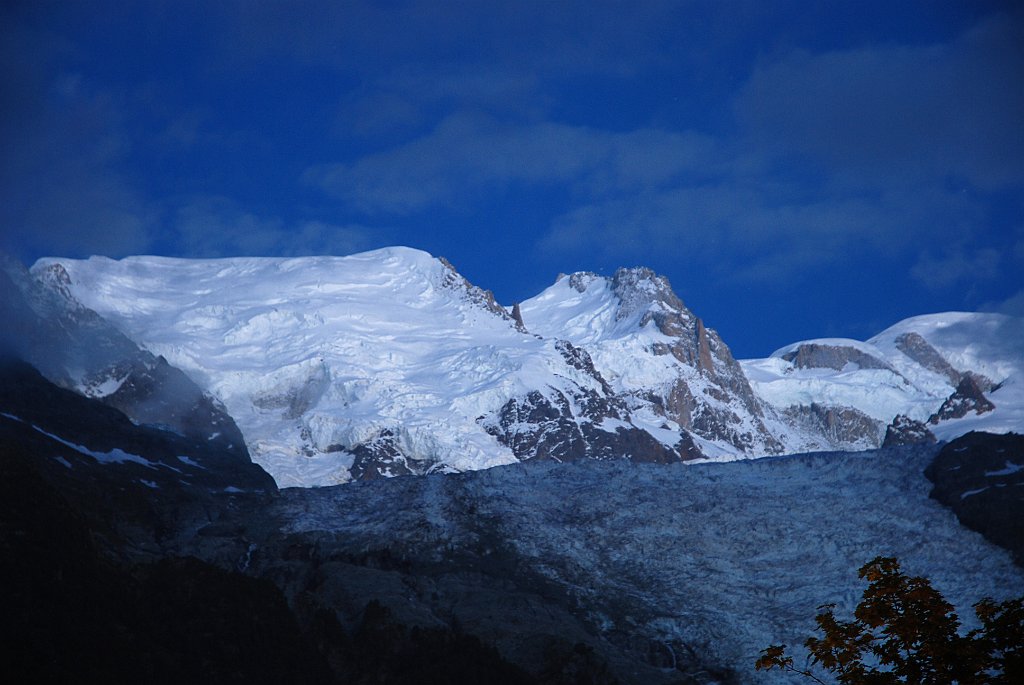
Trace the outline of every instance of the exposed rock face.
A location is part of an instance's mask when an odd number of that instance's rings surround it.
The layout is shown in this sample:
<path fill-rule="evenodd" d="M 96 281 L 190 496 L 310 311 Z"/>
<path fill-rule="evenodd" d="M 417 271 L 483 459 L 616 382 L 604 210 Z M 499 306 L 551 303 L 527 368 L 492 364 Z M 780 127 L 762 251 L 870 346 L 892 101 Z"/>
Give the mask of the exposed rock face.
<path fill-rule="evenodd" d="M 992 380 L 981 374 L 970 371 L 962 372 L 953 367 L 940 353 L 919 334 L 915 332 L 910 332 L 899 335 L 895 340 L 896 348 L 925 368 L 947 378 L 952 386 L 958 386 L 965 376 L 971 376 L 982 392 L 990 392 L 995 386 Z"/>
<path fill-rule="evenodd" d="M 1018 564 L 1024 566 L 1024 436 L 1012 433 L 1004 435 L 972 432 L 944 446 L 924 473 L 935 484 L 930 496 L 953 510 L 963 525 L 980 533 L 992 542 L 1010 551 Z"/>
<path fill-rule="evenodd" d="M 892 370 L 889 364 L 853 347 L 831 345 L 816 343 L 806 343 L 781 357 L 785 360 L 793 362 L 797 368 L 827 368 L 835 370 L 841 370 L 848 364 L 853 364 L 862 369 L 881 369 Z"/>
<path fill-rule="evenodd" d="M 190 438 L 208 440 L 215 446 L 248 459 L 248 452 L 241 432 L 220 403 L 206 393 L 180 370 L 171 366 L 163 359 L 143 350 L 95 312 L 82 305 L 70 294 L 68 274 L 60 264 L 49 265 L 36 279 L 17 262 L 4 258 L 0 265 L 0 317 L 8 325 L 1 341 L 9 353 L 34 365 L 51 381 L 117 408 L 137 423 L 155 425 Z"/>
<path fill-rule="evenodd" d="M 109 495 L 126 490 L 123 483 L 131 483 L 134 488 L 155 491 L 154 497 L 173 500 L 184 492 L 196 492 L 200 500 L 209 492 L 236 491 L 275 492 L 276 488 L 272 478 L 250 460 L 248 454 L 234 450 L 226 450 L 220 444 L 201 436 L 192 437 L 146 425 L 137 425 L 121 412 L 107 405 L 52 384 L 29 365 L 19 361 L 5 360 L 0 365 L 0 409 L 4 435 L 33 446 L 40 458 L 49 456 L 48 468 L 75 480 L 119 484 Z"/>
<path fill-rule="evenodd" d="M 695 443 L 681 443 L 683 451 L 677 452 L 654 439 L 650 434 L 620 419 L 621 401 L 602 397 L 593 391 L 586 390 L 569 398 L 560 391 L 552 390 L 546 395 L 534 390 L 523 399 L 512 399 L 485 425 L 488 431 L 511 450 L 520 460 L 547 459 L 562 462 L 587 458 L 602 459 L 628 458 L 635 461 L 665 463 L 701 457 Z"/>
<path fill-rule="evenodd" d="M 640 395 L 652 401 L 664 411 L 665 416 L 697 435 L 708 440 L 728 443 L 743 451 L 774 453 L 782 451 L 782 446 L 763 424 L 764 411 L 741 368 L 720 336 L 690 311 L 672 289 L 668 279 L 646 268 L 618 269 L 610 282 L 610 287 L 619 302 L 615 319 L 621 320 L 642 312 L 638 322 L 639 330 L 651 324 L 660 332 L 673 340 L 669 342 L 655 342 L 647 352 L 656 356 L 671 355 L 681 364 L 676 377 L 662 390 L 640 391 Z M 589 274 L 576 275 L 578 288 Z"/>
<path fill-rule="evenodd" d="M 241 455 L 247 455 L 244 439 L 239 429 L 220 403 L 205 393 L 180 370 L 168 364 L 164 358 L 140 355 L 131 366 L 130 370 L 116 391 L 99 399 L 106 404 L 122 411 L 139 423 L 166 427 L 190 438 L 207 440 L 219 448 Z"/>
<path fill-rule="evenodd" d="M 436 464 L 422 463 L 405 455 L 399 446 L 398 437 L 393 430 L 384 429 L 374 437 L 348 450 L 355 456 L 350 472 L 352 480 L 369 480 L 382 477 L 390 477 L 404 475 L 422 475 L 438 468 Z"/>
<path fill-rule="evenodd" d="M 847 446 L 851 449 L 867 449 L 878 445 L 883 424 L 852 407 L 836 407 L 813 403 L 809 405 L 799 405 L 786 408 L 783 412 L 794 423 L 813 433 L 825 436 L 833 444 Z"/>
<path fill-rule="evenodd" d="M 896 416 L 886 429 L 886 433 L 881 447 L 888 447 L 936 442 L 936 438 L 925 423 L 901 414 Z"/>
<path fill-rule="evenodd" d="M 556 349 L 570 366 L 582 372 L 597 382 L 600 386 L 602 392 L 606 397 L 614 394 L 613 390 L 595 367 L 591 357 L 585 349 L 578 347 L 565 340 L 558 340 L 555 344 Z M 621 405 L 621 401 L 616 403 Z"/>
<path fill-rule="evenodd" d="M 464 296 L 466 300 L 505 320 L 522 332 L 526 332 L 521 323 L 521 315 L 518 320 L 496 301 L 492 291 L 483 289 L 471 283 L 457 271 L 450 261 L 443 257 L 437 258 L 446 269 L 439 284 L 441 288 L 449 289 Z"/>
<path fill-rule="evenodd" d="M 529 329 L 547 336 L 568 337 L 576 347 L 588 351 L 596 370 L 609 379 L 605 393 L 612 389 L 631 409 L 645 407 L 676 426 L 684 452 L 694 453 L 696 444 L 690 435 L 750 453 L 767 454 L 782 452 L 782 445 L 764 425 L 764 412 L 742 370 L 719 335 L 696 317 L 673 291 L 667 279 L 646 268 L 622 268 L 608 279 L 586 271 L 566 276 L 523 308 Z M 576 312 L 574 301 L 587 302 L 590 311 L 569 323 L 571 328 L 561 324 L 561 306 Z M 624 374 L 622 361 L 627 355 L 640 374 L 653 380 L 639 385 Z"/>
<path fill-rule="evenodd" d="M 915 332 L 910 332 L 899 335 L 895 340 L 896 348 L 925 368 L 944 376 L 955 386 L 959 384 L 961 375 L 940 353 L 919 334 Z"/>
<path fill-rule="evenodd" d="M 955 391 L 946 399 L 938 410 L 928 420 L 929 424 L 936 425 L 941 421 L 963 417 L 972 412 L 979 414 L 994 410 L 995 405 L 985 397 L 973 375 L 964 375 L 960 381 Z"/>
<path fill-rule="evenodd" d="M 511 315 L 512 318 L 516 323 L 518 329 L 525 331 L 525 325 L 523 321 L 520 307 L 519 303 L 515 303 L 512 308 Z"/>
<path fill-rule="evenodd" d="M 596 388 L 573 383 L 565 391 L 550 387 L 543 391 L 531 391 L 524 397 L 510 399 L 495 415 L 481 419 L 487 431 L 510 449 L 519 460 L 548 459 L 556 461 L 574 461 L 586 458 L 605 459 L 628 458 L 634 461 L 664 463 L 700 458 L 703 454 L 689 435 L 683 432 L 675 447 L 669 447 L 655 439 L 650 433 L 632 424 L 628 402 L 619 396 L 596 368 L 588 351 L 565 340 L 557 340 L 554 346 L 568 365 L 589 377 Z"/>
<path fill-rule="evenodd" d="M 139 352 L 138 347 L 94 312 L 78 303 L 67 290 L 67 274 L 60 265 L 54 265 L 45 272 L 48 282 L 54 283 L 52 288 L 32 277 L 22 265 L 5 257 L 0 262 L 0 314 L 4 322 L 2 337 L 5 345 L 11 353 L 27 360 L 54 382 L 66 387 L 81 385 L 90 390 L 101 388 L 114 372 L 119 371 L 118 364 L 128 365 Z"/>

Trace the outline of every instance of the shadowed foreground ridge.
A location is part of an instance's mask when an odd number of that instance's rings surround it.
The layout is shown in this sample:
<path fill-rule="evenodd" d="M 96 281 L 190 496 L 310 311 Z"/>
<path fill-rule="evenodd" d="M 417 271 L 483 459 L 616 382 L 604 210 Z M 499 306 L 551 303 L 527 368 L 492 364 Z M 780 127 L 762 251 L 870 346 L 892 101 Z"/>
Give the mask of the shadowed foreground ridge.
<path fill-rule="evenodd" d="M 986 539 L 1010 551 L 1019 565 L 1024 565 L 1024 436 L 1012 433 L 1001 435 L 982 433 L 970 433 L 944 446 L 926 471 L 926 476 L 935 483 L 931 496 L 953 510 L 963 525 L 984 535 Z"/>
<path fill-rule="evenodd" d="M 270 580 L 241 572 L 243 556 L 220 567 L 190 555 L 189 545 L 223 551 L 220 541 L 208 546 L 201 538 L 219 530 L 241 531 L 242 523 L 256 519 L 277 491 L 268 475 L 248 460 L 172 433 L 133 424 L 119 411 L 51 384 L 27 364 L 7 360 L 0 369 L 0 579 L 6 600 L 0 623 L 0 652 L 8 675 L 20 682 L 68 683 L 85 675 L 104 682 L 315 683 L 385 682 L 392 683 L 559 683 L 583 673 L 590 683 L 611 682 L 600 660 L 584 649 L 554 645 L 534 676 L 508 662 L 494 649 L 455 625 L 407 625 L 368 594 L 342 625 L 333 609 L 303 597 L 288 597 Z"/>
<path fill-rule="evenodd" d="M 1019 595 L 1024 578 L 1007 553 L 962 527 L 948 510 L 929 496 L 932 485 L 923 475 L 938 447 L 917 445 L 863 453 L 822 453 L 721 464 L 646 464 L 626 461 L 534 462 L 470 473 L 384 479 L 313 490 L 226 486 L 216 453 L 185 452 L 187 440 L 172 433 L 133 425 L 111 408 L 56 388 L 24 366 L 16 366 L 0 399 L 0 453 L 3 459 L 3 572 L 12 600 L 3 620 L 11 662 L 56 682 L 85 662 L 113 681 L 218 679 L 217 674 L 244 674 L 248 682 L 274 682 L 277 666 L 292 668 L 295 682 L 429 682 L 490 682 L 595 683 L 758 682 L 749 657 L 774 640 L 795 641 L 807 633 L 814 607 L 836 599 L 849 611 L 859 592 L 854 569 L 878 553 L 900 558 L 909 570 L 928 576 L 958 608 L 982 597 Z M 116 448 L 88 434 L 89 426 L 121 427 Z M 49 392 L 45 412 L 26 399 Z M 241 476 L 258 467 L 230 458 Z M 150 664 L 179 663 L 156 672 Z"/>

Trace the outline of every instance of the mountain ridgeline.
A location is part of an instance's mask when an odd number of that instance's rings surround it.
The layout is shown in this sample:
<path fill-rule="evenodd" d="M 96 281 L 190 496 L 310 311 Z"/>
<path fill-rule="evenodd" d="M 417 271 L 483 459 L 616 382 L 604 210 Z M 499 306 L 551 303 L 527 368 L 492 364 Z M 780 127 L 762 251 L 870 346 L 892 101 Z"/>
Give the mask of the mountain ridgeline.
<path fill-rule="evenodd" d="M 1004 429 L 1020 424 L 1023 329 L 1019 320 L 997 315 L 934 315 L 907 320 L 869 341 L 829 340 L 799 342 L 762 360 L 736 361 L 720 336 L 685 305 L 665 278 L 645 268 L 620 269 L 610 278 L 584 272 L 561 276 L 541 294 L 508 308 L 498 304 L 491 293 L 467 282 L 449 262 L 409 248 L 389 248 L 345 257 L 186 259 L 148 257 L 39 260 L 29 274 L 16 274 L 23 300 L 59 313 L 59 335 L 98 336 L 105 356 L 83 362 L 62 357 L 63 344 L 25 347 L 49 379 L 121 408 L 140 423 L 165 423 L 178 431 L 217 423 L 216 439 L 248 451 L 283 486 L 325 485 L 394 475 L 465 471 L 530 460 L 628 459 L 639 462 L 716 461 L 827 449 L 871 449 L 889 440 L 943 440 L 993 422 Z M 951 332 L 984 338 L 983 355 L 964 354 Z"/>
<path fill-rule="evenodd" d="M 1020 320 L 993 315 L 947 314 L 909 318 L 866 342 L 832 339 L 797 342 L 764 359 L 736 361 L 719 335 L 686 307 L 664 278 L 643 268 L 565 275 L 534 298 L 505 308 L 448 264 L 417 251 L 395 248 L 339 258 L 187 260 L 152 258 L 40 261 L 30 272 L 10 261 L 0 271 L 0 311 L 6 322 L 0 360 L 0 584 L 8 591 L 0 626 L 0 656 L 18 682 L 64 682 L 88 671 L 107 682 L 498 683 L 738 683 L 789 682 L 753 670 L 754 654 L 772 641 L 798 642 L 815 607 L 839 597 L 839 610 L 852 610 L 857 567 L 880 553 L 935 581 L 960 612 L 979 598 L 1022 594 L 1024 443 L 1019 435 L 963 434 L 983 427 L 1002 434 L 1022 428 Z"/>

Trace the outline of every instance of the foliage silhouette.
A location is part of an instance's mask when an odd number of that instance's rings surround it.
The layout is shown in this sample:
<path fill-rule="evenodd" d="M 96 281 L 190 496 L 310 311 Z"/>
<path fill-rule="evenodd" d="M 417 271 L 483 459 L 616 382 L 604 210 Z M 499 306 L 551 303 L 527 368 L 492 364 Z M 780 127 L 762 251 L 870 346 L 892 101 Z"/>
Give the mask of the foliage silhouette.
<path fill-rule="evenodd" d="M 986 598 L 973 605 L 981 627 L 961 635 L 960 621 L 953 608 L 926 578 L 906 576 L 895 558 L 877 557 L 859 569 L 858 575 L 869 583 L 851 621 L 839 620 L 834 613 L 835 604 L 823 605 L 816 619 L 821 636 L 811 636 L 804 643 L 809 653 L 807 667 L 797 668 L 785 645 L 772 645 L 763 650 L 755 665 L 756 670 L 779 668 L 825 685 L 829 673 L 835 682 L 845 685 L 863 684 L 962 685 L 1024 683 L 1024 597 L 998 603 Z"/>

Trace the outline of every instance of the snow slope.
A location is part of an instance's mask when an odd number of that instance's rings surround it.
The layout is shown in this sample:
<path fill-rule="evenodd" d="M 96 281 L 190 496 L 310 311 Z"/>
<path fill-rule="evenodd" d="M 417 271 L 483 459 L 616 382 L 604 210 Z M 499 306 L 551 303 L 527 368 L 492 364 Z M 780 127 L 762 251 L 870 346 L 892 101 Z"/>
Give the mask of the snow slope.
<path fill-rule="evenodd" d="M 815 403 L 832 407 L 851 407 L 886 426 L 896 414 L 903 414 L 925 422 L 956 389 L 958 379 L 967 372 L 989 380 L 996 388 L 982 388 L 997 408 L 992 412 L 945 421 L 931 427 L 938 439 L 947 440 L 975 429 L 993 432 L 1024 431 L 1024 320 L 999 314 L 952 312 L 913 317 L 898 323 L 865 342 L 847 339 L 820 339 L 797 342 L 779 349 L 766 359 L 742 360 L 743 368 L 758 395 L 778 409 Z M 836 350 L 833 359 L 857 359 L 837 368 L 813 361 L 801 365 L 796 354 L 801 350 Z M 913 347 L 915 334 L 932 348 L 931 352 L 919 342 Z"/>
<path fill-rule="evenodd" d="M 529 331 L 548 337 L 561 337 L 588 350 L 597 369 L 617 392 L 634 397 L 651 399 L 661 411 L 651 419 L 673 429 L 683 428 L 693 435 L 706 456 L 721 458 L 782 453 L 786 436 L 767 429 L 762 407 L 724 342 L 681 302 L 666 279 L 645 268 L 619 269 L 611 279 L 584 272 L 559 277 L 555 284 L 520 305 L 523 321 Z"/>
<path fill-rule="evenodd" d="M 182 370 L 225 406 L 238 425 L 253 457 L 283 485 L 331 485 L 355 478 L 480 469 L 524 459 L 632 458 L 641 460 L 730 459 L 824 449 L 866 449 L 879 445 L 887 424 L 899 413 L 923 421 L 938 409 L 967 371 L 978 377 L 997 411 L 942 422 L 934 432 L 944 440 L 971 429 L 1024 430 L 1024 356 L 1020 320 L 996 315 L 947 314 L 907 319 L 867 342 L 824 339 L 787 345 L 767 359 L 736 363 L 724 341 L 684 305 L 664 278 L 644 268 L 619 269 L 611 279 L 583 272 L 566 276 L 516 309 L 517 320 L 488 293 L 466 282 L 449 263 L 414 249 L 395 247 L 344 257 L 185 259 L 146 257 L 39 260 L 31 271 L 40 279 L 63 273 L 57 286 L 110 321 L 134 341 Z"/>
<path fill-rule="evenodd" d="M 949 440 L 972 430 L 997 433 L 1024 432 L 1024 319 L 995 313 L 949 312 L 912 317 L 900 322 L 871 338 L 869 342 L 885 352 L 892 362 L 920 386 L 926 388 L 936 381 L 934 373 L 929 377 L 906 363 L 907 357 L 896 353 L 896 341 L 902 334 L 915 333 L 921 336 L 958 370 L 969 371 L 989 379 L 997 386 L 985 394 L 996 406 L 992 412 L 945 421 L 931 429 L 940 440 Z M 948 394 L 947 384 L 938 388 L 938 392 Z"/>
<path fill-rule="evenodd" d="M 449 265 L 422 252 L 406 248 L 390 248 L 351 256 L 289 259 L 243 258 L 208 260 L 132 257 L 118 261 L 97 257 L 86 260 L 40 260 L 35 271 L 57 261 L 67 269 L 75 295 L 153 352 L 187 372 L 224 403 L 241 428 L 254 458 L 282 485 L 327 485 L 347 480 L 355 449 L 386 438 L 410 459 L 422 462 L 420 471 L 478 469 L 516 461 L 512 452 L 489 435 L 476 419 L 531 391 L 569 385 L 601 391 L 597 380 L 567 363 L 554 342 L 523 333 L 511 318 L 484 293 L 465 282 Z"/>

